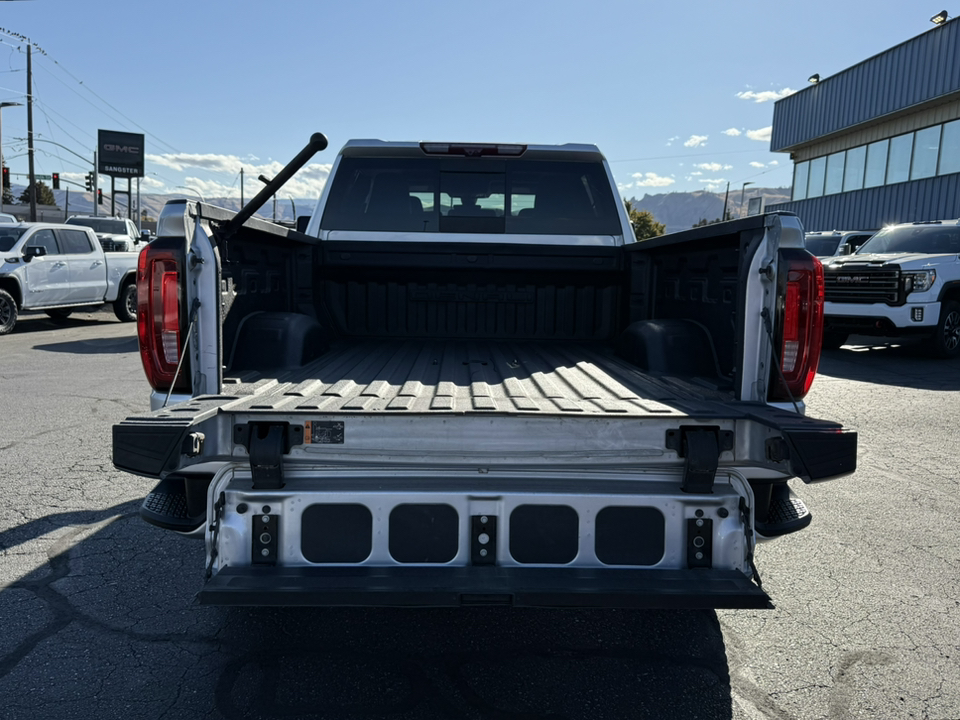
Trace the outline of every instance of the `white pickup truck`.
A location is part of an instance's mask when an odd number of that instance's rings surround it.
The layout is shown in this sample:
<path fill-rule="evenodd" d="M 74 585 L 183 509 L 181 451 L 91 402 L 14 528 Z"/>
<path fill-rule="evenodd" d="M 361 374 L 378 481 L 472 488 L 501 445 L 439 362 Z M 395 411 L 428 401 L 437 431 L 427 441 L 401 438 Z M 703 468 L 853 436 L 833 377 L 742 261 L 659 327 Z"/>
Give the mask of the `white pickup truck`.
<path fill-rule="evenodd" d="M 55 318 L 65 318 L 75 309 L 111 303 L 118 319 L 125 322 L 135 321 L 137 316 L 136 275 L 138 253 L 134 251 L 122 252 L 104 252 L 92 229 L 73 225 L 45 223 L 0 224 L 0 336 L 14 330 L 20 311 L 40 310 Z"/>
<path fill-rule="evenodd" d="M 883 228 L 858 249 L 855 254 L 824 259 L 825 303 L 824 347 L 839 348 L 852 334 L 890 338 L 921 337 L 931 355 L 943 358 L 960 357 L 960 221 L 952 219 L 898 224 Z"/>
<path fill-rule="evenodd" d="M 822 265 L 805 248 L 802 227 L 793 214 L 758 215 L 637 243 L 607 162 L 595 145 L 524 145 L 349 141 L 341 151 L 305 233 L 255 219 L 252 214 L 326 142 L 319 135 L 238 214 L 193 201 L 171 201 L 160 215 L 158 237 L 140 255 L 139 347 L 156 409 L 114 425 L 113 460 L 116 467 L 160 481 L 143 501 L 141 516 L 158 527 L 206 539 L 208 578 L 199 600 L 213 604 L 768 607 L 753 558 L 756 540 L 798 532 L 810 524 L 810 513 L 788 486 L 789 479 L 822 480 L 850 473 L 856 465 L 856 434 L 797 412 L 816 373 L 822 328 Z"/>

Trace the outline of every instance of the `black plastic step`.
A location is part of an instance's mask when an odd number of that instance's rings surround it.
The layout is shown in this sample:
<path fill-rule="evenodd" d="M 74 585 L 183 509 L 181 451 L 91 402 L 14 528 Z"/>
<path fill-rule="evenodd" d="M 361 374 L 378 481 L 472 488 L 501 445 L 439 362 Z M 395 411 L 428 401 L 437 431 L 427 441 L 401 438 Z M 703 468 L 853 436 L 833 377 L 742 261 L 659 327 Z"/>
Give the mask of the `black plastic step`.
<path fill-rule="evenodd" d="M 765 537 L 777 537 L 801 530 L 809 526 L 812 521 L 812 515 L 801 499 L 794 494 L 786 483 L 771 486 L 770 503 L 765 513 L 761 513 L 758 501 L 758 516 L 755 524 L 757 533 Z"/>
<path fill-rule="evenodd" d="M 202 526 L 206 517 L 205 491 L 209 481 L 209 476 L 193 476 L 171 475 L 161 481 L 144 499 L 141 505 L 140 514 L 145 521 L 161 528 L 183 532 L 190 532 Z"/>
<path fill-rule="evenodd" d="M 711 569 L 675 570 L 553 567 L 447 566 L 422 567 L 332 566 L 291 567 L 258 566 L 240 567 L 224 567 L 206 583 L 199 595 L 201 605 L 304 606 L 454 607 L 484 605 L 507 605 L 516 607 L 693 609 L 716 608 L 773 608 L 768 595 L 740 571 Z"/>

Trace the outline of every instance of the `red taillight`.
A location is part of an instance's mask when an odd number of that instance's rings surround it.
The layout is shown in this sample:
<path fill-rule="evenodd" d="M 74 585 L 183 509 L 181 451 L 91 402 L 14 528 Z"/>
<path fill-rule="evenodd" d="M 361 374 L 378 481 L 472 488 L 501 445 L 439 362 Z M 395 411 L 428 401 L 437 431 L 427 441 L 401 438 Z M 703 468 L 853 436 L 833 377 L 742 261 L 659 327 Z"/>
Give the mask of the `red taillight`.
<path fill-rule="evenodd" d="M 167 390 L 173 385 L 182 349 L 184 315 L 180 288 L 181 252 L 178 247 L 164 247 L 165 243 L 154 241 L 139 254 L 137 279 L 138 295 L 138 331 L 141 359 L 148 381 L 156 390 Z M 189 364 L 185 360 L 176 379 L 175 390 L 189 391 Z"/>
<path fill-rule="evenodd" d="M 821 353 L 823 326 L 824 279 L 822 265 L 818 259 L 805 250 L 781 250 L 781 267 L 785 267 L 784 303 L 781 309 L 777 347 L 783 381 L 778 374 L 773 377 L 771 400 L 784 401 L 801 399 L 807 394 L 815 377 Z"/>

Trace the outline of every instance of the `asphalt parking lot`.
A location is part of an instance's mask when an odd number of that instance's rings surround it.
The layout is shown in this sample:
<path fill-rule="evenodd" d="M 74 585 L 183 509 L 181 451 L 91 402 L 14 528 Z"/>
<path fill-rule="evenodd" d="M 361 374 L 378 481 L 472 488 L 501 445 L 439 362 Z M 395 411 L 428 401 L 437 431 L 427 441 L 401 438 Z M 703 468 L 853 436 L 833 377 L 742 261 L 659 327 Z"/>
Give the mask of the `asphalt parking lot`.
<path fill-rule="evenodd" d="M 860 431 L 860 468 L 854 476 L 797 489 L 815 515 L 809 530 L 759 547 L 757 564 L 776 610 L 703 612 L 455 610 L 233 609 L 199 607 L 193 598 L 202 583 L 203 545 L 143 524 L 136 509 L 152 482 L 116 471 L 109 460 L 111 424 L 148 406 L 133 324 L 121 324 L 107 311 L 78 314 L 59 326 L 42 315 L 25 315 L 13 334 L 0 338 L 0 486 L 5 507 L 0 519 L 0 718 L 488 718 L 525 720 L 591 718 L 960 718 L 960 566 L 956 429 L 960 424 L 960 364 L 927 359 L 914 348 L 851 346 L 825 354 L 809 402 L 810 414 L 837 420 Z"/>

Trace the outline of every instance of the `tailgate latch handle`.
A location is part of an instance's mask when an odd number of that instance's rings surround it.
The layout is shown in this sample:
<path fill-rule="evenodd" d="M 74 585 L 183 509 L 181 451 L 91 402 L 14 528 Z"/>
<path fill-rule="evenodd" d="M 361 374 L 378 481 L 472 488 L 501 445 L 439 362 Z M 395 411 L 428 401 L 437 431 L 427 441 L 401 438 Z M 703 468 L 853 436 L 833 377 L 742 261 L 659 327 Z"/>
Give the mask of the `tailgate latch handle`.
<path fill-rule="evenodd" d="M 253 489 L 259 490 L 272 489 L 279 489 L 284 486 L 283 471 L 283 456 L 290 452 L 292 445 L 303 443 L 303 426 L 291 426 L 287 423 L 251 422 L 245 425 L 234 425 L 234 438 L 236 443 L 244 445 L 248 451 L 253 482 Z"/>
<path fill-rule="evenodd" d="M 685 459 L 681 489 L 685 493 L 712 494 L 717 469 L 721 452 L 725 450 L 733 450 L 734 436 L 732 431 L 722 431 L 716 426 L 687 426 L 674 430 L 667 430 L 666 447 L 676 451 L 679 457 Z"/>

